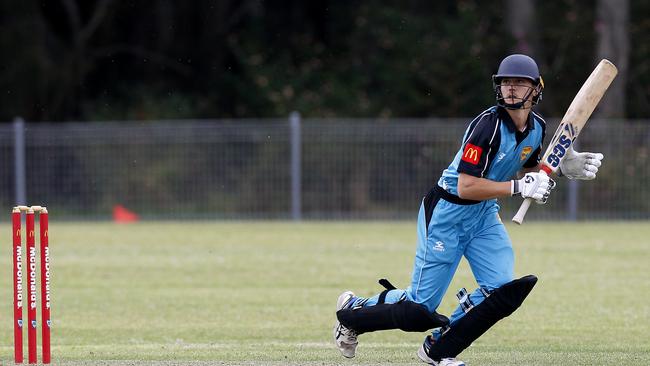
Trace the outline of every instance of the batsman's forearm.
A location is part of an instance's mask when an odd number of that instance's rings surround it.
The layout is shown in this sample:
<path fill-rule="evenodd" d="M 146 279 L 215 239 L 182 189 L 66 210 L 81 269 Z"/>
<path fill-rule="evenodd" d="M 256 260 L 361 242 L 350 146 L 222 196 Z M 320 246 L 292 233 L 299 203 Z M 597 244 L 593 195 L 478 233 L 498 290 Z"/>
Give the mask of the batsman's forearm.
<path fill-rule="evenodd" d="M 511 187 L 512 183 L 510 181 L 504 182 L 497 182 L 484 178 L 480 178 L 461 173 L 458 182 L 458 192 L 460 198 L 471 200 L 484 200 L 511 196 Z"/>

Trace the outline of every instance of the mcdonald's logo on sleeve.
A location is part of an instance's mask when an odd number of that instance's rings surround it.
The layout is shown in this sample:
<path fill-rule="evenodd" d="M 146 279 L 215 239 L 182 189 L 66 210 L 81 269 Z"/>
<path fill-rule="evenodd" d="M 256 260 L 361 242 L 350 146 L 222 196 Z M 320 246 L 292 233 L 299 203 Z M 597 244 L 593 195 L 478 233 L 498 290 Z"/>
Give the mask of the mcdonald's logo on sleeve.
<path fill-rule="evenodd" d="M 474 165 L 478 165 L 479 162 L 482 154 L 482 148 L 478 146 L 474 145 L 470 143 L 467 143 L 463 152 L 462 160 L 466 162 Z"/>

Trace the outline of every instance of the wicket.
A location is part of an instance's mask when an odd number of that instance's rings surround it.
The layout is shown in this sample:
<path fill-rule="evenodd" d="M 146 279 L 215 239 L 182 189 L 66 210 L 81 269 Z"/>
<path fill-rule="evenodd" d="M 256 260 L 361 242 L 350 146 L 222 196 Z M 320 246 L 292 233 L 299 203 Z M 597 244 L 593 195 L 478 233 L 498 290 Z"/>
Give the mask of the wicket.
<path fill-rule="evenodd" d="M 21 219 L 22 212 L 26 212 L 26 242 L 28 258 L 28 278 L 27 295 L 29 307 L 27 311 L 28 315 L 28 363 L 33 364 L 37 363 L 37 301 L 36 268 L 35 213 L 39 213 L 41 288 L 42 336 L 42 359 L 44 364 L 49 364 L 51 360 L 50 341 L 50 329 L 51 325 L 50 312 L 51 301 L 50 288 L 50 269 L 48 223 L 48 212 L 45 206 L 15 206 L 12 211 L 13 241 L 13 272 L 14 306 L 14 339 L 15 363 L 23 363 L 23 281 Z"/>

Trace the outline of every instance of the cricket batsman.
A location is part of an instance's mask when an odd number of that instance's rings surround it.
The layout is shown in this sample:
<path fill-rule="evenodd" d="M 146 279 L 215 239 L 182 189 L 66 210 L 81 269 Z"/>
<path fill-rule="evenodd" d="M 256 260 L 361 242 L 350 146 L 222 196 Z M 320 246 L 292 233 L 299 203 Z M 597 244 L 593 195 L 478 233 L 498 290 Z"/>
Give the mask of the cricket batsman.
<path fill-rule="evenodd" d="M 405 289 L 397 289 L 385 279 L 379 280 L 386 290 L 370 298 L 358 297 L 348 290 L 338 297 L 334 340 L 342 355 L 348 358 L 354 357 L 360 334 L 379 330 L 396 329 L 411 332 L 431 331 L 416 354 L 424 363 L 440 366 L 460 366 L 465 364 L 456 357 L 499 320 L 510 315 L 519 307 L 535 285 L 537 279 L 534 274 L 514 279 L 514 257 L 511 241 L 499 217 L 497 198 L 515 196 L 534 199 L 537 204 L 545 204 L 556 183 L 539 168 L 546 128 L 545 120 L 532 108 L 542 100 L 544 84 L 536 62 L 526 55 L 514 54 L 503 59 L 492 79 L 497 103 L 480 114 L 470 122 L 464 134 L 460 148 L 438 181 L 422 200 L 417 221 L 417 246 L 410 286 Z M 463 255 L 468 262 L 479 287 L 471 293 L 462 288 L 457 295 L 459 306 L 448 318 L 436 312 Z M 561 162 L 559 175 L 572 179 L 590 180 L 595 178 L 603 158 L 603 154 L 575 152 L 571 147 Z"/>

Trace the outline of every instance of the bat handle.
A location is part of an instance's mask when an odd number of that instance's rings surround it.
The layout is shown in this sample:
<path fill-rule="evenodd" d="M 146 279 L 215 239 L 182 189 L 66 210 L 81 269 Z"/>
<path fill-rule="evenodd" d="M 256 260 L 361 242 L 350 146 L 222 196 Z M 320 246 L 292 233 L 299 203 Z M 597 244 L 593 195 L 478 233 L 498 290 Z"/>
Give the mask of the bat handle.
<path fill-rule="evenodd" d="M 512 221 L 520 225 L 521 225 L 528 210 L 533 200 L 530 198 L 526 198 L 522 203 L 519 209 L 515 215 L 512 219 Z M 549 174 L 546 170 L 542 169 L 539 173 Z"/>
<path fill-rule="evenodd" d="M 528 210 L 532 202 L 532 198 L 526 198 L 522 203 L 519 209 L 515 215 L 511 220 L 517 224 L 521 225 Z"/>

